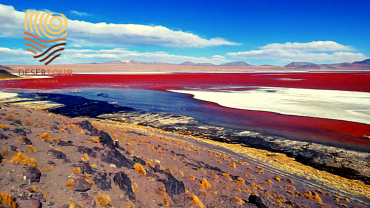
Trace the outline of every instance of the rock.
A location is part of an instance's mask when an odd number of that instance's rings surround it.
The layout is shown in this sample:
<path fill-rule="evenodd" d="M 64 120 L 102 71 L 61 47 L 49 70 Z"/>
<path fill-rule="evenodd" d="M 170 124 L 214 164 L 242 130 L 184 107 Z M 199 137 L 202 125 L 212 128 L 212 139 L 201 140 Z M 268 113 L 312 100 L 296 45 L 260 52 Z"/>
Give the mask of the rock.
<path fill-rule="evenodd" d="M 27 167 L 23 167 L 25 168 L 27 172 L 24 175 L 26 176 L 26 180 L 29 180 L 31 182 L 39 182 L 41 177 L 41 171 L 34 167 L 29 166 Z"/>
<path fill-rule="evenodd" d="M 14 119 L 12 122 L 13 126 L 15 124 L 22 125 L 22 122 L 20 120 Z"/>
<path fill-rule="evenodd" d="M 51 161 L 46 162 L 50 165 L 56 165 L 56 163 L 52 161 Z"/>
<path fill-rule="evenodd" d="M 58 145 L 63 146 L 73 146 L 72 142 L 73 143 L 74 142 L 70 141 L 67 141 L 67 142 L 60 140 L 60 143 L 59 141 Z"/>
<path fill-rule="evenodd" d="M 90 207 L 95 208 L 96 207 L 96 203 L 93 197 L 92 197 L 87 193 L 85 193 L 81 195 L 82 201 L 86 206 L 87 204 L 87 207 Z"/>
<path fill-rule="evenodd" d="M 92 168 L 88 162 L 83 162 L 77 166 L 80 167 L 81 173 L 84 174 L 94 174 L 96 171 Z"/>
<path fill-rule="evenodd" d="M 103 190 L 109 190 L 107 191 L 111 190 L 111 179 L 107 177 L 107 173 L 98 173 L 98 177 L 97 175 L 93 180 L 98 187 L 99 188 Z"/>
<path fill-rule="evenodd" d="M 51 154 L 54 160 L 55 159 L 66 159 L 66 156 L 63 152 L 51 149 L 51 150 L 48 151 L 48 154 L 52 153 Z"/>
<path fill-rule="evenodd" d="M 261 199 L 262 198 L 257 197 L 259 196 L 254 195 L 250 195 L 248 199 L 249 203 L 251 203 L 255 205 L 259 208 L 269 208 L 265 205 L 264 205 Z"/>
<path fill-rule="evenodd" d="M 124 191 L 125 195 L 128 196 L 129 200 L 134 201 L 136 200 L 136 197 L 134 191 L 133 193 L 132 184 L 130 178 L 123 172 L 119 172 L 115 174 L 113 180 L 116 185 L 118 185 L 121 190 Z"/>
<path fill-rule="evenodd" d="M 134 156 L 133 161 L 136 163 L 140 163 L 142 165 L 146 165 L 146 162 L 142 159 L 136 156 Z"/>
<path fill-rule="evenodd" d="M 26 137 L 26 135 L 32 133 L 32 131 L 28 129 L 24 128 L 15 128 L 14 130 L 13 128 L 13 132 L 20 135 L 24 137 Z"/>
<path fill-rule="evenodd" d="M 95 152 L 90 148 L 82 146 L 79 146 L 78 148 L 78 152 L 82 153 L 82 154 L 86 153 L 90 156 L 94 158 L 98 157 L 96 156 L 96 152 Z"/>
<path fill-rule="evenodd" d="M 99 131 L 94 127 L 92 125 L 89 121 L 86 120 L 82 121 L 76 124 L 81 128 L 87 130 L 93 135 L 95 135 L 99 134 Z"/>
<path fill-rule="evenodd" d="M 19 201 L 19 207 L 35 208 L 42 208 L 42 204 L 40 200 L 35 199 L 32 199 L 28 200 L 16 200 Z"/>
<path fill-rule="evenodd" d="M 108 133 L 101 131 L 100 134 L 101 132 L 101 136 L 99 136 L 100 143 L 104 146 L 108 147 L 109 148 L 114 149 L 115 145 L 114 147 L 114 143 L 112 139 Z"/>
<path fill-rule="evenodd" d="M 0 140 L 4 140 L 8 139 L 8 136 L 3 135 L 5 134 L 0 133 Z"/>
<path fill-rule="evenodd" d="M 161 167 L 159 163 L 156 163 L 155 168 L 155 172 L 159 172 L 160 171 L 160 167 Z"/>
<path fill-rule="evenodd" d="M 176 204 L 178 202 L 182 199 L 175 197 L 185 192 L 185 187 L 183 182 L 178 180 L 172 175 L 162 170 L 161 173 L 166 175 L 167 177 L 167 179 L 160 179 L 157 181 L 162 181 L 165 186 L 167 194 L 168 194 Z"/>
<path fill-rule="evenodd" d="M 17 147 L 12 145 L 10 145 L 10 147 L 11 151 L 17 152 L 15 151 L 17 151 Z"/>
<path fill-rule="evenodd" d="M 83 178 L 78 178 L 74 180 L 73 190 L 79 192 L 85 192 L 91 188 L 91 185 Z"/>
<path fill-rule="evenodd" d="M 134 164 L 135 163 L 128 159 L 117 150 L 115 149 L 109 149 L 111 150 L 106 150 L 105 152 L 101 154 L 101 161 L 111 164 L 115 164 L 117 168 L 121 168 L 122 166 L 130 169 L 133 168 Z"/>
<path fill-rule="evenodd" d="M 28 145 L 32 145 L 32 143 L 29 139 L 25 138 L 23 138 L 23 142 L 24 140 L 23 144 Z"/>

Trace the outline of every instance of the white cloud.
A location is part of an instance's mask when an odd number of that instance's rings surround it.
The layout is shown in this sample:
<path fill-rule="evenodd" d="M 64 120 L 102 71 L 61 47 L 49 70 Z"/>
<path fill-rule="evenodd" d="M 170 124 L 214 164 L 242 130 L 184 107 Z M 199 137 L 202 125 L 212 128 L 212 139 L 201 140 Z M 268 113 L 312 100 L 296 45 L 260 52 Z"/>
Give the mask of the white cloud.
<path fill-rule="evenodd" d="M 301 52 L 307 51 L 305 52 L 312 51 L 350 51 L 354 49 L 350 46 L 345 46 L 337 43 L 333 41 L 311 41 L 313 42 L 305 43 L 301 43 L 293 42 L 295 43 L 288 42 L 284 44 L 275 43 L 266 45 L 266 46 L 261 47 L 262 50 L 277 50 L 296 51 L 303 51 Z"/>
<path fill-rule="evenodd" d="M 79 12 L 74 10 L 70 10 L 70 12 L 72 15 L 83 16 L 89 16 L 91 15 L 85 12 Z"/>
<path fill-rule="evenodd" d="M 199 57 L 195 57 L 179 55 L 170 54 L 165 52 L 146 52 L 142 53 L 137 51 L 132 51 L 120 48 L 116 48 L 112 49 L 103 49 L 99 50 L 85 49 L 66 49 L 62 52 L 62 56 L 55 60 L 53 64 L 87 63 L 96 62 L 102 62 L 114 60 L 132 60 L 146 62 L 159 62 L 178 63 L 182 63 L 188 61 L 198 63 L 211 63 L 218 64 L 231 61 L 224 59 Z M 35 60 L 29 52 L 18 49 L 0 48 L 0 64 L 38 64 L 38 61 Z"/>
<path fill-rule="evenodd" d="M 332 41 L 313 41 L 308 43 L 292 43 L 288 42 L 284 44 L 275 43 L 260 47 L 260 50 L 255 50 L 240 52 L 227 53 L 227 55 L 234 58 L 247 59 L 278 59 L 284 61 L 296 61 L 319 62 L 332 62 L 336 63 L 343 62 L 352 62 L 366 59 L 367 58 L 363 53 L 348 52 L 355 50 L 350 46 L 345 46 Z"/>
<path fill-rule="evenodd" d="M 194 34 L 188 32 L 176 31 L 167 28 L 163 26 L 153 26 L 134 24 L 128 24 L 96 23 L 74 20 L 68 20 L 68 26 L 66 31 L 68 32 L 67 39 L 79 45 L 100 45 L 116 47 L 118 46 L 135 45 L 154 45 L 170 47 L 200 47 L 226 45 L 239 45 L 236 43 L 219 38 L 206 39 Z M 0 37 L 12 37 L 23 38 L 24 22 L 25 13 L 15 10 L 13 6 L 0 5 Z"/>
<path fill-rule="evenodd" d="M 225 57 L 220 55 L 215 55 L 211 57 L 214 59 L 225 59 Z"/>

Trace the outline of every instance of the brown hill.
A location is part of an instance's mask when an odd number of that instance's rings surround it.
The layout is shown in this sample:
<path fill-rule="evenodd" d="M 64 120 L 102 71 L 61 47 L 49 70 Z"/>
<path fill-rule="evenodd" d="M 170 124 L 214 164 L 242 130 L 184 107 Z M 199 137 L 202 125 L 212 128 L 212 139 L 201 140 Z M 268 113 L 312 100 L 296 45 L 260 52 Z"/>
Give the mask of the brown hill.
<path fill-rule="evenodd" d="M 14 75 L 7 71 L 3 69 L 0 69 L 0 79 L 2 79 L 15 78 L 19 76 Z M 9 68 L 8 66 L 7 68 Z"/>

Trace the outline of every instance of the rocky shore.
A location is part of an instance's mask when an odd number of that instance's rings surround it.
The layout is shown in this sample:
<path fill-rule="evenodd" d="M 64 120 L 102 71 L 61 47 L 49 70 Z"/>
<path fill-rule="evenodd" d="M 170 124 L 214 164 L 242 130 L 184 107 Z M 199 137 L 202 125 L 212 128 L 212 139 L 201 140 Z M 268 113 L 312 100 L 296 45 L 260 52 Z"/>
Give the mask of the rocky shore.
<path fill-rule="evenodd" d="M 289 140 L 273 136 L 265 136 L 255 132 L 236 130 L 228 128 L 216 126 L 211 126 L 200 123 L 191 117 L 182 116 L 165 113 L 154 113 L 139 111 L 126 111 L 113 114 L 105 114 L 98 117 L 108 119 L 157 128 L 162 130 L 200 137 L 217 141 L 229 143 L 237 143 L 249 147 L 266 150 L 273 152 L 283 153 L 301 163 L 311 166 L 320 170 L 324 170 L 337 175 L 347 178 L 361 181 L 366 184 L 370 184 L 370 153 L 358 152 L 314 143 Z"/>
<path fill-rule="evenodd" d="M 278 174 L 270 169 L 268 163 L 262 161 L 250 160 L 241 155 L 235 156 L 228 154 L 229 149 L 217 147 L 194 139 L 180 139 L 175 136 L 168 136 L 163 131 L 132 124 L 123 124 L 90 118 L 69 118 L 42 110 L 26 108 L 4 103 L 0 110 L 0 207 L 49 207 L 56 208 L 79 207 L 248 207 L 286 207 L 290 206 L 303 207 L 334 207 L 338 206 L 353 207 L 367 207 L 370 196 L 366 195 L 370 189 L 368 186 L 352 183 L 356 189 L 365 195 L 338 194 L 345 190 L 338 190 L 328 187 L 321 188 L 318 184 L 314 186 L 283 171 Z M 195 122 L 192 118 L 178 117 L 181 121 Z M 174 126 L 174 117 L 163 123 Z M 344 179 L 340 179 L 344 183 L 348 182 Z M 333 176 L 333 180 L 339 180 Z"/>

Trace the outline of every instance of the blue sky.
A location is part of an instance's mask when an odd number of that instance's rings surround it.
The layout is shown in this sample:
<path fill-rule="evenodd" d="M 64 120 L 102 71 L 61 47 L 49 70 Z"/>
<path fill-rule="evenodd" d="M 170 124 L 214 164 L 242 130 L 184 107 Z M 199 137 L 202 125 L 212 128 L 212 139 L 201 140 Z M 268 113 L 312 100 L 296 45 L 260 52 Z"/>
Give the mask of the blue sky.
<path fill-rule="evenodd" d="M 140 61 L 154 61 L 180 63 L 185 61 L 200 62 L 209 62 L 217 64 L 233 61 L 243 61 L 256 65 L 265 64 L 284 65 L 293 61 L 306 61 L 318 63 L 351 62 L 370 58 L 370 17 L 369 13 L 370 1 L 366 0 L 349 1 L 313 0 L 307 1 L 299 0 L 277 1 L 191 1 L 160 0 L 152 1 L 65 1 L 50 3 L 52 1 L 2 1 L 0 4 L 0 64 L 39 64 L 26 50 L 23 39 L 24 25 L 24 12 L 29 9 L 61 13 L 65 14 L 68 19 L 67 36 L 67 46 L 61 58 L 56 59 L 55 63 L 78 63 L 101 62 L 119 59 L 123 60 L 132 59 Z"/>

